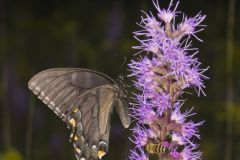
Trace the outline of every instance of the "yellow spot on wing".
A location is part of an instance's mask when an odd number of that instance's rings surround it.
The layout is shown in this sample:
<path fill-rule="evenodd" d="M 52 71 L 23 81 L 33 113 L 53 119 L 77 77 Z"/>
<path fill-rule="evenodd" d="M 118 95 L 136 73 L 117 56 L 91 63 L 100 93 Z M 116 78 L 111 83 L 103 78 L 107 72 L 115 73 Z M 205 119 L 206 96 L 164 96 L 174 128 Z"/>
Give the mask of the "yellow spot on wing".
<path fill-rule="evenodd" d="M 76 123 L 74 119 L 73 118 L 69 120 L 69 122 L 74 128 L 76 125 Z"/>
<path fill-rule="evenodd" d="M 99 149 L 98 154 L 99 159 L 100 159 L 107 153 L 101 150 L 100 151 Z"/>
<path fill-rule="evenodd" d="M 77 148 L 76 146 L 75 151 L 80 154 L 81 152 L 80 148 L 78 146 Z"/>
<path fill-rule="evenodd" d="M 78 108 L 77 108 L 73 110 L 74 113 L 78 112 Z"/>
<path fill-rule="evenodd" d="M 74 140 L 77 141 L 78 139 L 78 138 L 75 134 Z"/>

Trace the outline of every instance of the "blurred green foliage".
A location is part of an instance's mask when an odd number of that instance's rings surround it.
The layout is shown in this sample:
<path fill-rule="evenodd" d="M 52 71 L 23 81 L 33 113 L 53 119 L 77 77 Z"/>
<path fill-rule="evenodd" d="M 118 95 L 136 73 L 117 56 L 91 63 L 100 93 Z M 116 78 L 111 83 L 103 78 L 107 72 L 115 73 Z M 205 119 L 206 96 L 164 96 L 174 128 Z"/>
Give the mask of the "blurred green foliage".
<path fill-rule="evenodd" d="M 23 159 L 22 155 L 17 151 L 15 150 L 12 150 L 8 151 L 6 153 L 0 154 L 0 160 L 23 160 Z"/>

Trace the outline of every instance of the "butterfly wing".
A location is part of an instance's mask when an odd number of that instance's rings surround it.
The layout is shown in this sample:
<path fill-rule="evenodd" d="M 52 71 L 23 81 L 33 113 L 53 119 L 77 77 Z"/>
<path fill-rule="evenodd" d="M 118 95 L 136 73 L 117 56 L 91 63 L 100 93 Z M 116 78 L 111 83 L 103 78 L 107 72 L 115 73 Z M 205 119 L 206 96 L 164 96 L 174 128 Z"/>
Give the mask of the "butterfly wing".
<path fill-rule="evenodd" d="M 58 68 L 54 69 L 49 69 L 41 72 L 37 74 L 29 81 L 28 86 L 38 97 L 40 99 L 52 109 L 57 115 L 61 117 L 69 108 L 66 104 L 70 103 L 78 96 L 82 94 L 86 91 L 95 87 L 107 84 L 112 84 L 115 82 L 110 78 L 103 74 L 98 72 L 86 69 L 70 68 Z"/>
<path fill-rule="evenodd" d="M 112 79 L 101 73 L 86 69 L 64 68 L 59 68 L 55 69 L 51 69 L 43 71 L 34 76 L 29 82 L 29 88 L 46 104 L 61 118 L 68 124 L 72 130 L 71 137 L 70 137 L 74 145 L 77 158 L 84 157 L 87 159 L 91 158 L 96 159 L 100 158 L 107 152 L 110 126 L 110 114 L 117 95 L 116 88 Z"/>
<path fill-rule="evenodd" d="M 86 93 L 78 97 L 73 104 L 72 112 L 66 115 L 67 119 L 66 122 L 71 125 L 72 131 L 70 138 L 73 143 L 75 150 L 75 154 L 78 159 L 82 158 L 89 159 L 96 159 L 100 158 L 107 153 L 108 149 L 109 140 L 110 122 L 110 117 L 117 94 L 114 87 L 110 85 L 103 85 L 90 90 Z"/>

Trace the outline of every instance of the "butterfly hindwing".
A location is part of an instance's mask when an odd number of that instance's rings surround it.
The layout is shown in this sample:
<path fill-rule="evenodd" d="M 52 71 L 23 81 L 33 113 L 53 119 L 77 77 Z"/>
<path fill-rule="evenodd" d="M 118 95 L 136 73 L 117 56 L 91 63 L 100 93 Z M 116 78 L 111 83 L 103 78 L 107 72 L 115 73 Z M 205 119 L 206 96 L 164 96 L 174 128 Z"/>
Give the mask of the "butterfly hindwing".
<path fill-rule="evenodd" d="M 71 136 L 73 135 L 70 139 L 72 138 L 75 149 L 75 154 L 78 159 L 82 158 L 89 159 L 89 158 L 93 159 L 97 159 L 107 153 L 108 149 L 109 138 L 110 124 L 110 114 L 112 111 L 112 107 L 116 98 L 116 92 L 114 87 L 110 85 L 103 85 L 90 90 L 85 94 L 77 98 L 77 100 L 74 106 L 78 106 L 77 109 L 73 108 L 72 112 L 67 119 L 69 121 L 73 119 L 77 122 L 73 127 Z M 77 117 L 77 115 L 81 115 L 81 120 Z"/>

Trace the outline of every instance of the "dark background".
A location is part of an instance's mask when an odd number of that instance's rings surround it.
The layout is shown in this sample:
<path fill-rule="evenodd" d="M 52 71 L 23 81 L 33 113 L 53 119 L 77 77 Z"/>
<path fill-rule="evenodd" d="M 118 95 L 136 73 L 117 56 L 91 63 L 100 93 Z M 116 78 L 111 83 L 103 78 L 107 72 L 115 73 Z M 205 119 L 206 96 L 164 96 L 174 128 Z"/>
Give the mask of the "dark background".
<path fill-rule="evenodd" d="M 33 1 L 21 0 L 0 0 L 0 85 L 0 160 L 19 160 L 23 159 L 42 160 L 54 159 L 63 160 L 67 159 L 75 160 L 72 144 L 68 143 L 69 132 L 63 122 L 49 109 L 28 90 L 27 83 L 32 76 L 42 70 L 54 67 L 77 67 L 88 68 L 100 71 L 115 78 L 121 74 L 127 75 L 127 65 L 135 52 L 131 47 L 138 42 L 132 38 L 132 32 L 139 29 L 135 23 L 140 21 L 141 10 L 156 12 L 150 0 L 63 0 L 37 0 Z M 229 0 L 203 0 L 199 1 L 182 0 L 179 9 L 191 17 L 201 11 L 208 16 L 204 22 L 208 27 L 197 36 L 203 39 L 204 43 L 193 40 L 194 47 L 200 47 L 199 60 L 203 63 L 202 67 L 211 66 L 206 75 L 211 79 L 206 81 L 206 89 L 207 97 L 197 98 L 196 94 L 191 95 L 186 106 L 195 106 L 195 110 L 198 114 L 193 118 L 198 121 L 205 120 L 205 125 L 199 129 L 202 136 L 200 148 L 203 153 L 203 159 L 212 160 L 240 160 L 240 62 L 240 24 L 238 20 L 240 15 L 240 1 L 235 2 L 235 21 L 233 30 L 228 27 L 228 20 L 234 16 L 228 16 Z M 103 159 L 121 160 L 126 159 L 132 144 L 128 139 L 130 130 L 124 130 L 115 112 L 112 116 L 112 123 L 109 153 Z M 228 62 L 229 49 L 227 49 L 227 31 L 233 31 L 234 40 L 228 44 L 235 46 L 232 58 Z M 160 0 L 160 4 L 163 8 L 168 6 L 169 1 Z"/>

